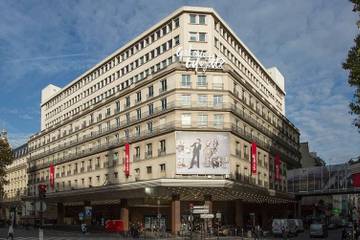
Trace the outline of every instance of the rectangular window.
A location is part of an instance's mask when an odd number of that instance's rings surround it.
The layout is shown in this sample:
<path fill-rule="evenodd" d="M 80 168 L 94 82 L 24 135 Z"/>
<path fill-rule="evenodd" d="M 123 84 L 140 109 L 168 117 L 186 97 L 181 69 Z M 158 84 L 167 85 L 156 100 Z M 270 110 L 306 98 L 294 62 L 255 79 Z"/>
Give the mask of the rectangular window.
<path fill-rule="evenodd" d="M 128 113 L 130 112 L 126 113 L 126 119 L 128 125 L 130 122 L 130 113 Z"/>
<path fill-rule="evenodd" d="M 141 91 L 140 91 L 136 93 L 136 100 L 137 102 L 141 102 Z"/>
<path fill-rule="evenodd" d="M 167 79 L 163 79 L 162 81 L 161 79 L 161 87 L 160 92 L 163 92 L 167 90 Z"/>
<path fill-rule="evenodd" d="M 198 125 L 201 126 L 207 126 L 208 122 L 208 115 L 203 113 L 199 113 L 198 118 Z"/>
<path fill-rule="evenodd" d="M 166 110 L 167 108 L 167 98 L 163 98 L 161 101 L 162 110 Z"/>
<path fill-rule="evenodd" d="M 127 96 L 125 99 L 126 103 L 125 104 L 126 107 L 130 107 L 130 96 Z"/>
<path fill-rule="evenodd" d="M 148 97 L 153 97 L 154 95 L 154 89 L 153 85 L 152 85 L 148 87 Z"/>
<path fill-rule="evenodd" d="M 189 94 L 185 95 L 181 95 L 181 104 L 184 106 L 190 106 L 191 104 L 191 95 L 187 95 Z"/>
<path fill-rule="evenodd" d="M 136 126 L 135 129 L 135 134 L 137 137 L 140 136 L 141 132 L 141 127 L 140 126 Z"/>
<path fill-rule="evenodd" d="M 138 146 L 136 147 L 135 148 L 135 156 L 137 159 L 140 158 L 140 147 Z"/>
<path fill-rule="evenodd" d="M 152 143 L 150 143 L 146 145 L 146 157 L 149 157 L 147 158 L 152 157 Z"/>
<path fill-rule="evenodd" d="M 191 126 L 191 114 L 187 113 L 185 113 L 181 115 L 181 122 L 183 126 Z"/>
<path fill-rule="evenodd" d="M 197 81 L 197 85 L 200 86 L 207 86 L 207 80 L 205 75 L 198 75 Z"/>
<path fill-rule="evenodd" d="M 141 108 L 140 108 L 136 110 L 137 114 L 137 120 L 140 120 L 141 118 Z"/>
<path fill-rule="evenodd" d="M 196 16 L 198 16 L 194 14 L 190 14 L 190 23 L 192 24 L 196 24 Z"/>
<path fill-rule="evenodd" d="M 166 140 L 161 140 L 160 143 L 160 149 L 159 149 L 161 153 L 165 153 L 166 151 Z"/>
<path fill-rule="evenodd" d="M 224 118 L 223 114 L 215 114 L 214 117 L 214 126 L 219 127 L 223 126 L 224 122 Z"/>
<path fill-rule="evenodd" d="M 197 41 L 197 35 L 199 35 L 195 32 L 191 32 L 189 33 L 190 37 L 190 41 Z"/>
<path fill-rule="evenodd" d="M 213 98 L 213 105 L 216 106 L 222 106 L 223 102 L 223 96 L 221 95 L 214 95 Z"/>
<path fill-rule="evenodd" d="M 152 122 L 148 122 L 147 125 L 148 132 L 151 133 L 153 130 L 153 123 Z"/>
<path fill-rule="evenodd" d="M 160 172 L 165 172 L 166 170 L 166 165 L 164 164 L 160 164 Z"/>
<path fill-rule="evenodd" d="M 191 79 L 190 75 L 182 75 L 181 83 L 181 87 L 191 87 Z"/>
<path fill-rule="evenodd" d="M 201 42 L 205 42 L 206 40 L 206 33 L 200 32 L 199 35 L 199 41 Z"/>
<path fill-rule="evenodd" d="M 180 42 L 179 35 L 175 37 L 174 38 L 174 45 L 176 46 L 180 44 Z"/>
<path fill-rule="evenodd" d="M 154 112 L 154 108 L 153 103 L 149 103 L 151 104 L 148 104 L 148 109 L 149 115 L 152 115 Z"/>
<path fill-rule="evenodd" d="M 150 174 L 152 173 L 152 167 L 151 166 L 147 166 L 147 173 Z"/>
<path fill-rule="evenodd" d="M 204 25 L 206 24 L 206 20 L 205 22 L 206 16 L 204 15 L 198 15 L 199 19 L 199 24 Z"/>
<path fill-rule="evenodd" d="M 206 95 L 198 95 L 198 104 L 201 106 L 207 106 L 208 96 Z"/>

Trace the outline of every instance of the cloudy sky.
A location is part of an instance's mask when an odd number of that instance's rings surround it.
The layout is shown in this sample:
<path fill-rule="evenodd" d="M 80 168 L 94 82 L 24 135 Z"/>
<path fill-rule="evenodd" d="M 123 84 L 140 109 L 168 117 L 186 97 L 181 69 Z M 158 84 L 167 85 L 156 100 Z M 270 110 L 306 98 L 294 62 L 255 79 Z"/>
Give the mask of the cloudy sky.
<path fill-rule="evenodd" d="M 310 147 L 329 163 L 341 162 L 360 155 L 360 135 L 352 124 L 352 118 L 349 114 L 348 103 L 352 97 L 353 90 L 346 84 L 347 73 L 342 70 L 341 64 L 346 57 L 349 47 L 353 45 L 353 38 L 358 32 L 355 23 L 358 17 L 352 11 L 352 4 L 345 0 L 314 0 L 293 1 L 289 0 L 257 1 L 253 0 L 195 1 L 156 0 L 146 1 L 96 0 L 72 1 L 0 0 L 0 128 L 7 128 L 13 146 L 24 143 L 30 134 L 39 131 L 39 117 L 40 89 L 51 83 L 62 87 L 103 58 L 163 18 L 182 5 L 194 5 L 214 7 L 216 10 L 266 67 L 277 66 L 286 78 L 286 116 L 301 130 L 301 140 L 310 142 Z"/>

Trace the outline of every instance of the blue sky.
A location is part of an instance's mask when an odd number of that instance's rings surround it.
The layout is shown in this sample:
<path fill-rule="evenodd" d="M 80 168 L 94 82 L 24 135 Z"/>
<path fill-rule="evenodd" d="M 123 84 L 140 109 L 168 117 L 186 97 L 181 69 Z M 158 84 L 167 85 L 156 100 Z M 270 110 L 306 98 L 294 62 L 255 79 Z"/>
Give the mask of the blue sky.
<path fill-rule="evenodd" d="M 13 146 L 24 143 L 29 135 L 39 130 L 40 115 L 39 106 L 41 89 L 50 83 L 60 86 L 65 85 L 97 62 L 182 5 L 213 6 L 216 10 L 266 67 L 277 66 L 286 78 L 286 116 L 301 130 L 301 141 L 310 141 L 310 147 L 329 163 L 342 162 L 360 154 L 360 135 L 352 124 L 353 117 L 349 115 L 348 102 L 352 99 L 353 90 L 346 84 L 347 73 L 340 68 L 358 31 L 355 24 L 357 17 L 352 11 L 352 6 L 349 1 L 327 0 L 314 0 L 292 1 L 288 0 L 246 1 L 231 0 L 217 1 L 153 1 L 87 0 L 72 1 L 0 0 L 0 128 L 7 128 Z"/>

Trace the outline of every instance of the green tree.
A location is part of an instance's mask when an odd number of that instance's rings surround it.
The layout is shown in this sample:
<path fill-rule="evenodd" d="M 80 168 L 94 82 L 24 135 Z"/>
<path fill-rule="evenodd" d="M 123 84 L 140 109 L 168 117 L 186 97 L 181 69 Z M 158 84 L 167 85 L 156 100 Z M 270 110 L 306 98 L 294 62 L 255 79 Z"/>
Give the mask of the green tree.
<path fill-rule="evenodd" d="M 350 102 L 349 106 L 351 111 L 349 112 L 354 115 L 355 115 L 354 124 L 360 130 L 360 35 L 358 34 L 354 41 L 355 41 L 355 45 L 349 50 L 347 59 L 343 64 L 344 69 L 349 71 L 348 83 L 349 83 L 351 87 L 355 87 L 355 92 L 353 96 L 352 102 Z M 354 5 L 353 11 L 357 13 L 360 17 L 360 0 L 350 0 Z M 358 28 L 360 28 L 360 21 L 357 21 Z"/>
<path fill-rule="evenodd" d="M 0 196 L 3 196 L 4 185 L 7 184 L 6 175 L 6 166 L 12 163 L 13 159 L 13 156 L 11 148 L 9 144 L 6 139 L 0 138 Z"/>

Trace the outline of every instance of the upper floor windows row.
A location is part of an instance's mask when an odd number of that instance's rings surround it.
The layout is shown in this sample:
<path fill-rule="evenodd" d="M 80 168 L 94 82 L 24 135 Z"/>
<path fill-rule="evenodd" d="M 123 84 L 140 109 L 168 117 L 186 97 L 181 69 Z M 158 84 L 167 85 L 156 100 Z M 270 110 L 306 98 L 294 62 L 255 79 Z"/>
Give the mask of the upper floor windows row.
<path fill-rule="evenodd" d="M 87 75 L 56 97 L 50 101 L 46 105 L 46 109 L 47 109 L 53 106 L 85 85 L 98 77 L 108 71 L 121 62 L 124 61 L 141 50 L 169 33 L 180 26 L 179 19 L 180 18 L 176 18 L 169 21 L 161 26 L 155 30 L 150 34 L 143 38 L 133 45 L 120 53 L 116 56 L 109 60 L 101 66 Z"/>

